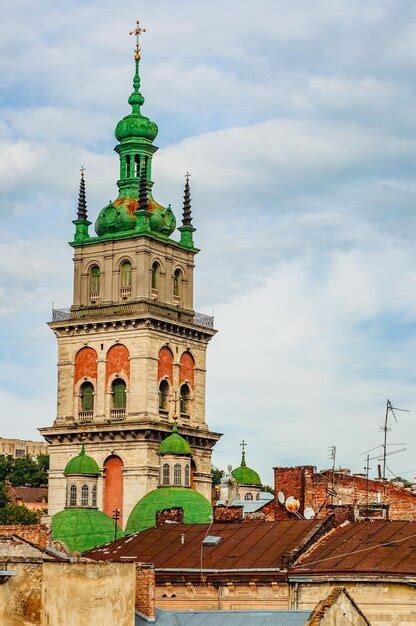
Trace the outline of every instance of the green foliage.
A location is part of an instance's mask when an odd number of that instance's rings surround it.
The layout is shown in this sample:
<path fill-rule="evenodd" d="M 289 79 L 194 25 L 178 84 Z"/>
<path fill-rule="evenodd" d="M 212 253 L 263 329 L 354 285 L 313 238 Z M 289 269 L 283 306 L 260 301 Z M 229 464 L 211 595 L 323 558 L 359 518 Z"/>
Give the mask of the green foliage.
<path fill-rule="evenodd" d="M 222 470 L 214 466 L 211 467 L 212 482 L 212 486 L 214 487 L 220 484 L 221 479 L 224 475 L 224 470 Z"/>
<path fill-rule="evenodd" d="M 47 471 L 49 467 L 49 459 L 48 455 L 39 455 L 35 461 L 29 456 L 15 458 L 8 456 L 0 455 L 0 481 L 8 480 L 14 486 L 21 486 L 26 485 L 36 487 L 47 484 L 48 478 Z"/>
<path fill-rule="evenodd" d="M 6 490 L 4 482 L 0 482 L 0 510 L 8 504 L 9 500 Z"/>
<path fill-rule="evenodd" d="M 396 476 L 393 480 L 392 482 L 399 481 L 403 483 L 405 488 L 408 488 L 412 486 L 412 482 L 402 477 L 398 476 Z"/>
<path fill-rule="evenodd" d="M 23 505 L 17 505 L 12 503 L 8 503 L 4 506 L 0 507 L 0 524 L 21 524 L 25 525 L 36 524 L 39 522 L 40 514 L 41 513 L 33 512 Z"/>

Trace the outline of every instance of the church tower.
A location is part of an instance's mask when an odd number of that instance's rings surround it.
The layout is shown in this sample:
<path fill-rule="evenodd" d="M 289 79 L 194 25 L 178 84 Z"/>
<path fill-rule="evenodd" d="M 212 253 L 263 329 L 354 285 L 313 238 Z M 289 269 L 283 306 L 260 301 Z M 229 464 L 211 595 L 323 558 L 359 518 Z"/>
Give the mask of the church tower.
<path fill-rule="evenodd" d="M 74 251 L 74 285 L 72 307 L 54 311 L 50 325 L 58 341 L 58 381 L 57 416 L 52 426 L 39 429 L 49 444 L 50 462 L 49 485 L 49 515 L 62 510 L 66 507 L 66 483 L 64 468 L 85 441 L 100 470 L 97 485 L 97 507 L 111 516 L 118 508 L 123 528 L 134 505 L 159 484 L 159 447 L 162 440 L 171 433 L 173 416 L 177 414 L 181 434 L 191 446 L 190 480 L 192 487 L 210 500 L 211 492 L 211 450 L 221 435 L 210 431 L 205 421 L 205 381 L 207 344 L 215 332 L 212 317 L 195 312 L 193 301 L 193 280 L 194 258 L 198 251 L 194 244 L 194 228 L 192 220 L 189 175 L 186 176 L 179 237 L 175 238 L 176 219 L 170 205 L 165 208 L 152 197 L 152 158 L 158 147 L 153 144 L 158 132 L 157 125 L 140 112 L 145 100 L 140 91 L 140 57 L 139 36 L 143 31 L 137 22 L 133 89 L 128 101 L 132 111 L 118 122 L 115 131 L 120 167 L 117 199 L 108 203 L 99 213 L 93 235 L 88 217 L 84 173 L 82 169 L 74 238 L 70 244 Z"/>

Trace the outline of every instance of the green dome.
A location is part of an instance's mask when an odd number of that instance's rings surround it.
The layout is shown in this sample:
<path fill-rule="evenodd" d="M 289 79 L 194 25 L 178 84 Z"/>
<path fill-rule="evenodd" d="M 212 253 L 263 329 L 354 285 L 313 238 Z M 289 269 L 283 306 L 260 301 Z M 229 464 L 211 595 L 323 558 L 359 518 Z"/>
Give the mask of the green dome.
<path fill-rule="evenodd" d="M 191 448 L 189 444 L 178 432 L 176 421 L 175 422 L 172 429 L 172 434 L 165 438 L 161 443 L 159 449 L 159 454 L 162 455 L 172 454 L 173 455 L 181 455 L 192 456 Z"/>
<path fill-rule="evenodd" d="M 199 524 L 210 523 L 212 519 L 212 507 L 208 500 L 198 492 L 192 489 L 183 487 L 161 487 L 152 491 L 142 498 L 134 507 L 129 517 L 125 531 L 126 534 L 136 533 L 156 525 L 156 512 L 166 509 L 180 507 L 184 509 L 184 523 L 189 524 Z"/>
<path fill-rule="evenodd" d="M 155 139 L 158 133 L 158 128 L 155 122 L 152 121 L 148 118 L 139 113 L 131 113 L 118 122 L 115 131 L 115 136 L 117 140 L 121 142 L 125 139 L 136 138 L 143 138 L 152 141 Z"/>
<path fill-rule="evenodd" d="M 231 471 L 232 475 L 240 484 L 244 485 L 257 486 L 261 486 L 261 480 L 257 472 L 250 468 L 246 466 L 241 466 Z"/>
<path fill-rule="evenodd" d="M 94 548 L 114 540 L 114 523 L 112 519 L 102 512 L 96 509 L 86 508 L 69 508 L 59 512 L 52 516 L 52 536 L 54 540 L 63 542 L 68 549 L 73 552 L 83 552 Z M 120 537 L 125 535 L 122 531 L 118 529 L 117 536 Z"/>
<path fill-rule="evenodd" d="M 78 456 L 71 459 L 67 464 L 64 471 L 65 476 L 74 475 L 100 475 L 101 473 L 98 465 L 96 461 L 91 457 L 85 454 L 85 448 L 83 443 L 81 449 L 81 450 Z"/>

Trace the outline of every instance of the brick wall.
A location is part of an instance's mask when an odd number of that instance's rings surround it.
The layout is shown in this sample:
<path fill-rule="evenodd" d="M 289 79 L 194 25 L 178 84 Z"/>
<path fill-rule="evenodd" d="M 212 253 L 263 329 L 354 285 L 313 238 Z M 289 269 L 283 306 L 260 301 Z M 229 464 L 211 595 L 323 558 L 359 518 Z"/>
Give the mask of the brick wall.
<path fill-rule="evenodd" d="M 51 534 L 49 528 L 43 525 L 0 525 L 0 536 L 9 535 L 16 535 L 38 546 L 43 550 L 49 543 Z"/>
<path fill-rule="evenodd" d="M 217 505 L 213 507 L 213 521 L 221 523 L 234 522 L 243 522 L 243 507 L 238 505 L 232 506 Z"/>
<path fill-rule="evenodd" d="M 136 610 L 149 621 L 154 621 L 155 617 L 155 578 L 154 565 L 138 563 L 136 566 L 136 582 L 135 605 Z"/>
<path fill-rule="evenodd" d="M 332 473 L 329 469 L 317 472 L 315 466 L 299 466 L 297 467 L 274 467 L 275 489 L 276 496 L 274 502 L 276 519 L 286 519 L 294 516 L 286 511 L 284 505 L 279 504 L 277 497 L 278 492 L 282 491 L 286 498 L 291 495 L 300 500 L 300 512 L 302 513 L 306 507 L 312 507 L 319 518 L 326 517 L 332 510 L 330 504 L 354 507 L 366 504 L 368 487 L 368 503 L 380 502 L 389 506 L 388 518 L 392 520 L 401 520 L 416 521 L 416 495 L 410 491 L 386 481 L 372 480 L 367 481 L 365 477 L 351 475 L 347 471 L 335 472 L 334 493 L 331 503 Z"/>
<path fill-rule="evenodd" d="M 184 512 L 182 507 L 176 507 L 178 508 L 173 508 L 161 510 L 156 513 L 156 526 L 162 525 L 168 521 L 170 522 L 183 523 Z"/>

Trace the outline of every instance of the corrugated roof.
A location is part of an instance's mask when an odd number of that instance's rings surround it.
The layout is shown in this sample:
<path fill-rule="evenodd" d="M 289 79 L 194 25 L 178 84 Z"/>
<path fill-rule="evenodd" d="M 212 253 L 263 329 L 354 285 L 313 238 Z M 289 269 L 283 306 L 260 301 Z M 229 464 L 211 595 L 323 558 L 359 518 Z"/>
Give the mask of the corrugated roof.
<path fill-rule="evenodd" d="M 304 626 L 312 612 L 310 611 L 280 611 L 278 610 L 262 611 L 167 611 L 156 609 L 156 624 L 163 626 L 255 626 L 281 625 L 290 626 Z M 144 623 L 149 623 L 136 614 L 136 626 L 140 626 Z"/>
<path fill-rule="evenodd" d="M 374 520 L 354 522 L 338 527 L 319 540 L 310 552 L 299 559 L 297 563 L 290 571 L 290 575 L 333 573 L 348 573 L 416 575 L 416 522 Z"/>
<path fill-rule="evenodd" d="M 203 569 L 245 569 L 282 568 L 284 556 L 299 546 L 304 539 L 318 530 L 323 520 L 286 520 L 276 522 L 252 521 L 241 523 L 215 523 L 211 525 L 203 524 L 168 524 L 143 531 L 90 551 L 85 556 L 98 560 L 133 560 L 141 562 L 154 563 L 156 568 L 199 569 L 201 564 L 200 557 L 201 544 L 208 530 L 210 535 L 221 536 L 221 541 L 216 545 L 203 547 Z"/>

